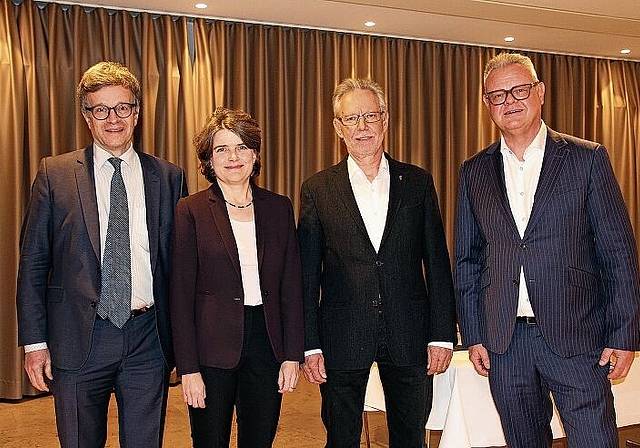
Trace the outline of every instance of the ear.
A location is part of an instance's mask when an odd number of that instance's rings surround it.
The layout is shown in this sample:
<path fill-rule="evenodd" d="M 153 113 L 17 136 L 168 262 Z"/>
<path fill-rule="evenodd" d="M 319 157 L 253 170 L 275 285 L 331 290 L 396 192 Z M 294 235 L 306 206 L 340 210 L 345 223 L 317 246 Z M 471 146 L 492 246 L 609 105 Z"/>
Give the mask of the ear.
<path fill-rule="evenodd" d="M 541 80 L 540 84 L 537 85 L 537 92 L 541 105 L 545 104 L 544 103 L 545 96 L 546 90 L 546 85 Z"/>
<path fill-rule="evenodd" d="M 334 118 L 332 124 L 333 122 L 334 129 L 337 134 L 340 138 L 344 138 L 340 121 L 336 118 Z"/>
<path fill-rule="evenodd" d="M 483 93 L 482 98 L 482 100 L 485 105 L 487 109 L 490 109 L 491 105 L 489 102 L 487 97 Z"/>

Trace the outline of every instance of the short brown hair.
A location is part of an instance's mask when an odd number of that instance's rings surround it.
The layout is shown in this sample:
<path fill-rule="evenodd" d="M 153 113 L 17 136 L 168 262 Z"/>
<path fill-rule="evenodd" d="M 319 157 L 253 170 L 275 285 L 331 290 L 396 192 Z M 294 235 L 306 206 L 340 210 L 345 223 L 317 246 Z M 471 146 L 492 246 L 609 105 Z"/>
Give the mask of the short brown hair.
<path fill-rule="evenodd" d="M 249 114 L 241 110 L 222 107 L 217 107 L 214 112 L 207 120 L 203 129 L 196 134 L 193 140 L 200 163 L 200 168 L 201 172 L 208 181 L 213 183 L 216 177 L 211 162 L 213 150 L 213 139 L 215 134 L 222 129 L 226 129 L 237 135 L 242 141 L 246 145 L 255 152 L 256 158 L 251 175 L 252 179 L 259 175 L 261 167 L 260 155 L 261 143 L 261 130 L 257 121 Z"/>
<path fill-rule="evenodd" d="M 76 90 L 77 95 L 81 103 L 82 107 L 86 107 L 86 98 L 88 93 L 95 92 L 104 87 L 109 86 L 121 86 L 131 91 L 134 97 L 135 104 L 139 106 L 140 102 L 141 90 L 138 79 L 131 73 L 127 67 L 117 62 L 108 61 L 104 61 L 96 64 L 85 71 L 80 81 Z"/>

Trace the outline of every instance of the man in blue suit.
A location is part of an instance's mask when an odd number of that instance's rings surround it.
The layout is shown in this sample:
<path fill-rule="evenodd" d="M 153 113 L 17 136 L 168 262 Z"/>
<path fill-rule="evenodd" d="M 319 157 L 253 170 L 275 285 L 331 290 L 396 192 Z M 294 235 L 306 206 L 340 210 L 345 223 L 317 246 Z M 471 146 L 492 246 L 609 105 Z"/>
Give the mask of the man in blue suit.
<path fill-rule="evenodd" d="M 31 197 L 23 223 L 17 293 L 19 342 L 25 349 L 25 369 L 34 388 L 51 391 L 54 397 L 58 435 L 62 447 L 104 447 L 107 436 L 107 412 L 112 389 L 117 400 L 121 447 L 157 447 L 161 445 L 170 370 L 174 364 L 168 306 L 169 243 L 175 204 L 187 191 L 183 170 L 168 162 L 134 150 L 133 136 L 140 108 L 140 84 L 126 67 L 114 62 L 100 62 L 84 73 L 77 90 L 83 113 L 94 142 L 85 149 L 43 159 L 33 184 Z"/>
<path fill-rule="evenodd" d="M 482 97 L 492 119 L 500 129 L 503 137 L 461 165 L 456 225 L 455 274 L 461 334 L 477 373 L 487 375 L 509 448 L 551 447 L 552 396 L 558 408 L 570 447 L 619 447 L 610 380 L 626 376 L 639 346 L 640 331 L 638 257 L 629 217 L 604 146 L 558 133 L 548 128 L 540 117 L 546 89 L 528 56 L 503 53 L 488 62 L 484 74 L 485 93 Z"/>

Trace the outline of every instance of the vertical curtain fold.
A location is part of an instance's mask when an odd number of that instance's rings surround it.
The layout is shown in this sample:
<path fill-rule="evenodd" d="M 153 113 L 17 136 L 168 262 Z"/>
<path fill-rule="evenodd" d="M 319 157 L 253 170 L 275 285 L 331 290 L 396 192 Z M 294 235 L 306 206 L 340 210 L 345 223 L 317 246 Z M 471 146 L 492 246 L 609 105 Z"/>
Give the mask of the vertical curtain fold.
<path fill-rule="evenodd" d="M 40 158 L 85 146 L 90 140 L 74 90 L 83 71 L 96 62 L 105 59 L 123 62 L 140 78 L 143 94 L 141 114 L 135 146 L 183 166 L 192 193 L 209 185 L 198 172 L 198 163 L 191 140 L 217 105 L 245 109 L 259 121 L 263 131 L 263 170 L 257 182 L 291 198 L 297 210 L 300 184 L 310 175 L 344 158 L 344 150 L 333 129 L 331 97 L 334 86 L 348 76 L 370 77 L 379 82 L 388 93 L 390 125 L 386 146 L 393 157 L 424 167 L 432 173 L 439 196 L 448 241 L 451 248 L 459 163 L 500 137 L 481 101 L 483 66 L 499 49 L 304 29 L 126 12 L 55 4 L 40 5 L 28 0 L 17 6 L 8 0 L 2 0 L 0 11 L 0 111 L 6 122 L 0 129 L 0 161 L 4 169 L 2 180 L 0 243 L 7 249 L 0 260 L 0 398 L 18 398 L 29 389 L 22 373 L 22 355 L 16 344 L 15 289 L 21 219 Z M 551 128 L 603 143 L 607 147 L 634 225 L 636 236 L 640 240 L 640 110 L 640 62 L 607 60 L 553 54 L 529 53 L 548 89 L 542 117 Z"/>

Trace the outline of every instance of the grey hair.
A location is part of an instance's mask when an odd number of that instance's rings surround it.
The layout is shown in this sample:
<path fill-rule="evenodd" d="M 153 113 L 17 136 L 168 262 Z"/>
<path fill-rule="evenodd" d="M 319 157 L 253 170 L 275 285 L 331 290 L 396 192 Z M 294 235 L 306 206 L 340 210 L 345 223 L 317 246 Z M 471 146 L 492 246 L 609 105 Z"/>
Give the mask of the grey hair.
<path fill-rule="evenodd" d="M 485 84 L 488 77 L 493 70 L 503 68 L 512 65 L 519 65 L 525 68 L 531 75 L 535 82 L 539 81 L 534 65 L 529 57 L 518 53 L 509 53 L 503 52 L 492 58 L 485 66 L 483 77 L 483 83 Z"/>
<path fill-rule="evenodd" d="M 374 93 L 376 96 L 379 106 L 381 112 L 387 112 L 387 105 L 384 92 L 381 86 L 373 80 L 360 78 L 347 78 L 337 85 L 332 96 L 332 101 L 334 116 L 337 116 L 341 100 L 344 95 L 354 90 L 368 90 Z"/>

